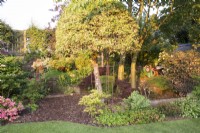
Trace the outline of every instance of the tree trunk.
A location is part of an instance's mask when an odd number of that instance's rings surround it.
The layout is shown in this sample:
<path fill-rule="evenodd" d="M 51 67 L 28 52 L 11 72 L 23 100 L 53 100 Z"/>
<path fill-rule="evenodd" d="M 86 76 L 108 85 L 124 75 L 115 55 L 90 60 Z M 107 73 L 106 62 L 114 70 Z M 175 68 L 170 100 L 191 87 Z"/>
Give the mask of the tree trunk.
<path fill-rule="evenodd" d="M 102 93 L 102 87 L 100 79 L 99 69 L 98 64 L 94 61 L 92 61 L 92 62 L 94 69 L 94 74 L 95 82 L 95 86 L 100 93 Z"/>
<path fill-rule="evenodd" d="M 124 67 L 125 55 L 123 54 L 121 55 L 120 56 L 120 60 L 118 70 L 118 80 L 124 80 Z"/>
<path fill-rule="evenodd" d="M 134 89 L 136 89 L 136 79 L 137 81 L 136 76 L 136 65 L 137 57 L 138 53 L 137 53 L 133 55 L 131 65 L 131 87 Z"/>
<path fill-rule="evenodd" d="M 105 53 L 101 52 L 101 67 L 104 67 L 104 54 Z"/>

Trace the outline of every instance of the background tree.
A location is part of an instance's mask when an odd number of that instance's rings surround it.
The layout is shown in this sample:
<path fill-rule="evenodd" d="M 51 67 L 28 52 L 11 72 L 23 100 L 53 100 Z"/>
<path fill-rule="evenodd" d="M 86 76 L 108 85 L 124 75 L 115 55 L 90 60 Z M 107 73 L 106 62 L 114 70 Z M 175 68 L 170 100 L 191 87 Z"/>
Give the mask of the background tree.
<path fill-rule="evenodd" d="M 159 27 L 164 23 L 165 19 L 160 19 L 163 15 L 161 11 L 161 9 L 168 10 L 170 11 L 166 14 L 163 14 L 168 18 L 171 14 L 171 10 L 173 10 L 173 0 L 119 0 L 126 4 L 128 9 L 132 14 L 132 15 L 136 17 L 139 25 L 139 41 L 138 43 L 143 47 L 139 51 L 134 53 L 132 57 L 131 74 L 131 82 L 132 88 L 136 88 L 136 73 L 135 69 L 136 65 L 136 61 L 139 57 L 140 60 L 142 57 L 142 60 L 146 58 L 145 54 L 146 55 L 151 54 L 155 52 L 159 52 L 159 47 L 155 47 L 154 43 L 156 45 L 160 43 L 158 40 L 165 40 L 165 36 L 159 31 Z M 169 44 L 166 40 L 164 44 Z M 158 54 L 157 54 L 153 56 L 158 56 Z"/>
<path fill-rule="evenodd" d="M 26 33 L 27 41 L 30 52 L 36 52 L 36 51 L 41 53 L 42 54 L 46 56 L 50 52 L 54 49 L 54 47 L 55 39 L 54 41 L 50 39 L 53 39 L 54 35 L 54 31 L 49 29 L 45 29 L 45 30 L 40 29 L 33 25 L 26 31 Z"/>
<path fill-rule="evenodd" d="M 161 25 L 160 30 L 164 33 L 171 38 L 173 44 L 182 43 L 187 43 L 189 42 L 193 44 L 199 44 L 200 40 L 200 31 L 198 30 L 200 27 L 200 5 L 199 1 L 196 0 L 192 1 L 185 0 L 181 1 L 182 0 L 178 0 L 174 1 L 172 10 L 166 9 L 168 8 L 162 10 L 163 16 L 162 14 L 161 20 L 164 20 L 164 23 Z M 167 17 L 167 13 L 168 15 L 170 11 L 171 13 L 170 17 Z"/>
<path fill-rule="evenodd" d="M 8 45 L 4 46 L 0 46 L 1 47 L 3 47 L 8 50 L 8 49 L 12 47 L 12 43 L 13 45 L 16 41 L 15 34 L 17 33 L 13 30 L 12 29 L 12 28 L 4 22 L 0 20 L 0 40 L 6 43 Z"/>

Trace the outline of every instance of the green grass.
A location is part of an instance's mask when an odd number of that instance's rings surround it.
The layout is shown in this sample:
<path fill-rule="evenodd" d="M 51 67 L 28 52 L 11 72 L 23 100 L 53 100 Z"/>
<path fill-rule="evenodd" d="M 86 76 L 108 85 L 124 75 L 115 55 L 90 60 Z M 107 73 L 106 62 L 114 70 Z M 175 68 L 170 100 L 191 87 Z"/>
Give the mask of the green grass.
<path fill-rule="evenodd" d="M 127 126 L 117 127 L 113 128 L 109 128 L 103 127 L 105 128 L 100 127 L 96 127 L 85 125 L 78 124 L 67 122 L 56 121 L 48 122 L 29 123 L 21 124 L 12 124 L 0 127 L 0 133 L 199 133 L 200 131 L 200 119 L 193 119 L 189 120 L 181 120 L 166 122 L 155 123 L 139 125 Z"/>

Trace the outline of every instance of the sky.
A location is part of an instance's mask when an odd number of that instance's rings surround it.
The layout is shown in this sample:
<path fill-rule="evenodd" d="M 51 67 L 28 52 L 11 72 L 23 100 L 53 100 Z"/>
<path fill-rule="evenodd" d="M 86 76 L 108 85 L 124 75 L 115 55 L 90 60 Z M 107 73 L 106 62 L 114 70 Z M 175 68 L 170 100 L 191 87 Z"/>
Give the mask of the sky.
<path fill-rule="evenodd" d="M 44 28 L 48 27 L 48 23 L 55 14 L 54 12 L 49 11 L 49 9 L 52 9 L 54 4 L 53 1 L 54 0 L 8 0 L 1 6 L 0 7 L 0 19 L 2 20 L 16 30 L 24 30 L 31 26 L 33 24 L 40 28 L 44 29 Z"/>

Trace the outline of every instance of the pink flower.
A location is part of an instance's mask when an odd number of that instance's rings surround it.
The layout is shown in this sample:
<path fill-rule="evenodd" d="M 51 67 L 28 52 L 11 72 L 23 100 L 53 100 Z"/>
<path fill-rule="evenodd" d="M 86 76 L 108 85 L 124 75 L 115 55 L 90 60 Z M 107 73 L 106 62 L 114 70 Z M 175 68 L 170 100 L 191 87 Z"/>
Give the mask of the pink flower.
<path fill-rule="evenodd" d="M 3 110 L 1 110 L 0 113 L 0 119 L 5 119 L 6 117 L 6 112 Z"/>
<path fill-rule="evenodd" d="M 18 112 L 19 111 L 23 109 L 24 107 L 20 101 L 18 105 L 17 106 L 15 102 L 8 98 L 6 98 L 6 99 L 1 96 L 0 97 L 0 107 L 2 107 L 0 110 L 0 120 L 6 120 L 11 121 L 11 122 L 19 117 Z"/>
<path fill-rule="evenodd" d="M 8 106 L 10 107 L 14 107 L 15 106 L 15 102 L 13 102 L 11 101 Z"/>

